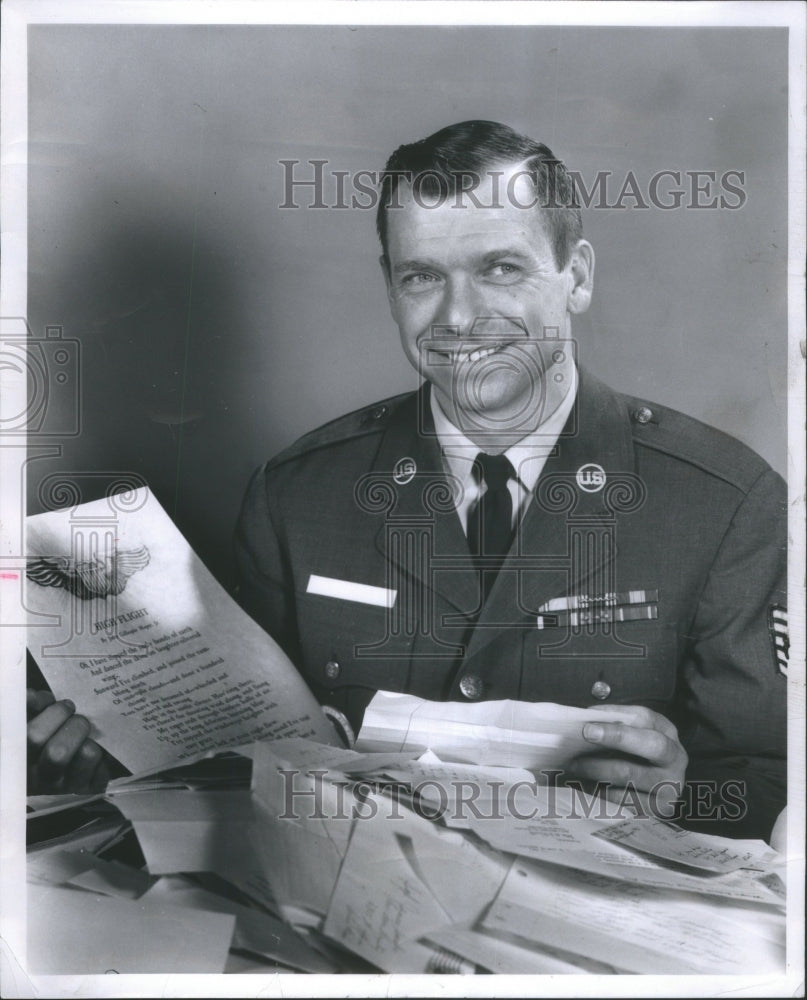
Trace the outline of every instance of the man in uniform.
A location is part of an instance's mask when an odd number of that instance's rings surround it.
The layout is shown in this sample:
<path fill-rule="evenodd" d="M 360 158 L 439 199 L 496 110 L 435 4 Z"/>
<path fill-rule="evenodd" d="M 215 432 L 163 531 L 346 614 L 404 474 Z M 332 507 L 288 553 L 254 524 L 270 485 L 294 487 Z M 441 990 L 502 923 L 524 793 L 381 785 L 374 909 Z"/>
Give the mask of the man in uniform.
<path fill-rule="evenodd" d="M 785 800 L 785 690 L 781 631 L 785 602 L 786 505 L 782 481 L 759 456 L 730 437 L 667 408 L 613 392 L 577 363 L 571 318 L 589 308 L 595 264 L 567 172 L 548 148 L 495 122 L 462 122 L 396 151 L 387 164 L 378 216 L 384 280 L 404 351 L 425 381 L 418 392 L 379 402 L 310 433 L 257 472 L 245 497 L 237 532 L 242 602 L 251 615 L 283 646 L 321 702 L 340 713 L 355 731 L 376 690 L 407 692 L 435 700 L 518 699 L 606 709 L 614 719 L 582 727 L 592 751 L 572 763 L 569 776 L 603 785 L 612 798 L 630 788 L 662 810 L 676 801 L 683 820 L 729 836 L 768 837 Z M 42 761 L 66 724 L 73 725 L 71 748 L 89 744 L 70 710 L 58 704 L 33 717 Z"/>
<path fill-rule="evenodd" d="M 592 751 L 574 763 L 574 777 L 607 783 L 614 794 L 630 785 L 663 804 L 690 790 L 685 816 L 730 836 L 768 836 L 785 799 L 785 685 L 774 643 L 785 603 L 786 510 L 783 483 L 761 458 L 733 439 L 675 411 L 613 392 L 576 363 L 570 322 L 591 302 L 594 262 L 566 170 L 546 147 L 493 122 L 464 122 L 397 151 L 387 164 L 378 216 L 384 279 L 405 354 L 426 380 L 418 393 L 385 400 L 313 431 L 258 471 L 245 498 L 237 533 L 243 605 L 286 649 L 319 699 L 344 714 L 355 729 L 376 690 L 406 692 L 436 700 L 522 699 L 610 709 L 615 722 L 584 726 Z"/>

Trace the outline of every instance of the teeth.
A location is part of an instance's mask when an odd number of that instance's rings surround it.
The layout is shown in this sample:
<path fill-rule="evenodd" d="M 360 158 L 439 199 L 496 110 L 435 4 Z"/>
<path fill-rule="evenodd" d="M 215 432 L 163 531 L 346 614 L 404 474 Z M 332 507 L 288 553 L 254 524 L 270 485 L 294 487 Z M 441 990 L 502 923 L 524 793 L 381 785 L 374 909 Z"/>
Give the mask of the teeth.
<path fill-rule="evenodd" d="M 460 351 L 438 351 L 442 356 L 448 359 L 453 363 L 461 362 L 462 363 L 467 362 L 474 363 L 491 355 L 499 352 L 509 345 L 501 344 L 495 346 L 480 348 L 468 353 Z"/>
<path fill-rule="evenodd" d="M 502 349 L 499 347 L 488 347 L 490 348 L 478 349 L 470 353 L 467 357 L 469 362 L 475 362 L 491 355 Z"/>

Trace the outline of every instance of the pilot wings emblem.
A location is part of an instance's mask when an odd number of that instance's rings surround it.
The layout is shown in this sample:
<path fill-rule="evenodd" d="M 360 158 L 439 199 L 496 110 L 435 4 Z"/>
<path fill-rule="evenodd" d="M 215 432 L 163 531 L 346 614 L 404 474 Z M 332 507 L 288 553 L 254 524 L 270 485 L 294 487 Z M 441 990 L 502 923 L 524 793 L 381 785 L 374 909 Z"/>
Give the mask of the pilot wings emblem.
<path fill-rule="evenodd" d="M 150 555 L 145 545 L 135 549 L 115 551 L 113 555 L 80 562 L 66 557 L 36 557 L 27 559 L 26 578 L 41 586 L 60 587 L 82 600 L 88 600 L 121 594 L 128 580 L 134 573 L 149 565 Z"/>

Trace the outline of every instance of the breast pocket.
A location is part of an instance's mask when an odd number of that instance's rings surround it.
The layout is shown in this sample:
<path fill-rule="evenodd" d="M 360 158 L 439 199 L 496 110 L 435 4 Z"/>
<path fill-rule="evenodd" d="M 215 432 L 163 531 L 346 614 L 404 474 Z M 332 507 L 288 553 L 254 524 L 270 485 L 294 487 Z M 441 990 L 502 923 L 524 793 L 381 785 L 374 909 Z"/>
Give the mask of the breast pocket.
<path fill-rule="evenodd" d="M 654 708 L 665 705 L 673 698 L 677 681 L 679 654 L 677 630 L 674 623 L 648 620 L 617 623 L 608 628 L 597 628 L 532 630 L 524 635 L 523 643 L 521 697 L 530 701 L 554 701 L 569 705 L 584 706 L 600 703 L 641 704 Z"/>
<path fill-rule="evenodd" d="M 302 671 L 311 684 L 332 691 L 354 686 L 376 689 L 404 690 L 412 641 L 401 629 L 394 609 L 305 593 L 297 595 L 300 642 L 303 654 Z"/>

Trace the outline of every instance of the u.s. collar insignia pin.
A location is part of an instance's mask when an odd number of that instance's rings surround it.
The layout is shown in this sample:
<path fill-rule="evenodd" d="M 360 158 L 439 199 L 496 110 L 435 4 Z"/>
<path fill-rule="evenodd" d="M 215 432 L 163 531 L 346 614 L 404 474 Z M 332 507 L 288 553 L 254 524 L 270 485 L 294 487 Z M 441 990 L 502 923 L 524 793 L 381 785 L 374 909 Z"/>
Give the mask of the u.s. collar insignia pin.
<path fill-rule="evenodd" d="M 415 461 L 410 457 L 403 457 L 397 461 L 393 471 L 393 479 L 396 484 L 401 485 L 405 485 L 413 479 L 417 471 Z"/>
<path fill-rule="evenodd" d="M 606 475 L 604 469 L 599 465 L 595 463 L 587 463 L 579 468 L 576 473 L 576 481 L 579 488 L 586 492 L 597 492 L 604 487 L 606 480 Z"/>

